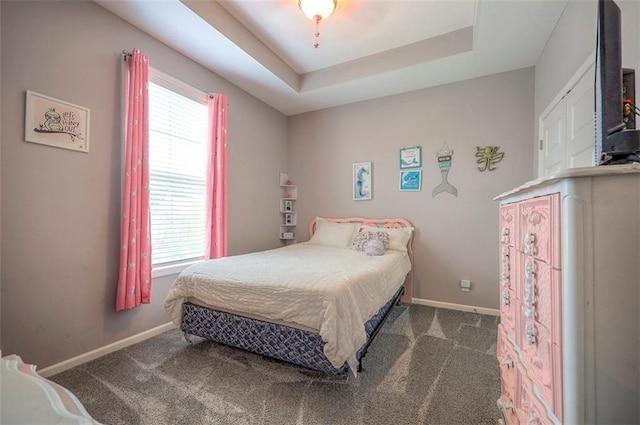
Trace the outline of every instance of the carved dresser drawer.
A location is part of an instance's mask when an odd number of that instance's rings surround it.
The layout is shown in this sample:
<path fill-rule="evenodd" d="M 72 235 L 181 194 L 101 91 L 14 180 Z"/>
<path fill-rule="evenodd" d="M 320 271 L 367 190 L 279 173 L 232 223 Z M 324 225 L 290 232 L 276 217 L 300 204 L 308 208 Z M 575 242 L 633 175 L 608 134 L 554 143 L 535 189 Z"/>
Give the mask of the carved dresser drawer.
<path fill-rule="evenodd" d="M 519 360 L 512 346 L 507 337 L 507 332 L 501 324 L 498 331 L 497 357 L 499 362 L 501 374 L 501 396 L 499 403 L 503 410 L 506 425 L 510 425 L 519 424 L 519 417 L 517 413 L 519 398 L 519 392 L 520 378 L 517 364 Z"/>
<path fill-rule="evenodd" d="M 498 283 L 501 320 L 497 341 L 502 390 L 497 402 L 502 414 L 501 422 L 511 425 L 640 424 L 640 282 L 640 164 L 622 164 L 563 170 L 524 184 L 495 198 L 500 202 L 498 218 L 499 279 Z"/>
<path fill-rule="evenodd" d="M 523 308 L 523 321 L 536 321 L 545 327 L 549 332 L 554 344 L 561 345 L 561 292 L 560 288 L 561 270 L 552 269 L 549 265 L 529 256 L 519 254 L 519 263 L 523 281 L 522 292 L 519 297 Z"/>
<path fill-rule="evenodd" d="M 515 232 L 516 227 L 515 226 L 516 220 L 515 205 L 511 204 L 501 205 L 500 210 L 499 224 L 500 232 L 500 242 L 505 245 L 510 246 L 514 246 L 517 236 Z"/>
<path fill-rule="evenodd" d="M 535 395 L 532 383 L 529 379 L 525 378 L 526 375 L 522 373 L 522 367 L 520 364 L 519 368 L 522 376 L 519 388 L 519 408 L 517 412 L 520 423 L 530 425 L 550 425 L 554 424 L 547 414 L 547 410 L 545 407 Z"/>
<path fill-rule="evenodd" d="M 562 389 L 561 380 L 562 372 L 560 352 L 558 346 L 552 343 L 548 330 L 538 322 L 534 321 L 527 321 L 526 332 L 528 333 L 530 329 L 533 336 L 531 340 L 525 339 L 520 347 L 522 360 L 527 372 L 525 376 L 534 383 L 545 403 L 552 408 L 557 417 L 562 417 Z"/>
<path fill-rule="evenodd" d="M 559 203 L 559 193 L 529 199 L 516 205 L 518 212 L 518 218 L 516 232 L 519 237 L 515 247 L 521 252 L 539 259 L 554 268 L 560 268 L 560 245 L 559 230 L 560 226 Z"/>

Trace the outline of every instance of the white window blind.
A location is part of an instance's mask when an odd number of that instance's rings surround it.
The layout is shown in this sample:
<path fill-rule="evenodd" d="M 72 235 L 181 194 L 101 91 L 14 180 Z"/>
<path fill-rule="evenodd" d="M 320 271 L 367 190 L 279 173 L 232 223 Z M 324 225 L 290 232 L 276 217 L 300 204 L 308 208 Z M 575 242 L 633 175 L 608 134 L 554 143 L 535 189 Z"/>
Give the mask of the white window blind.
<path fill-rule="evenodd" d="M 205 249 L 205 197 L 207 116 L 206 93 L 197 92 L 200 102 L 177 93 L 194 92 L 190 86 L 174 87 L 181 84 L 155 72 L 151 72 L 149 89 L 150 199 L 152 251 L 152 263 L 154 267 L 171 265 L 203 258 Z"/>

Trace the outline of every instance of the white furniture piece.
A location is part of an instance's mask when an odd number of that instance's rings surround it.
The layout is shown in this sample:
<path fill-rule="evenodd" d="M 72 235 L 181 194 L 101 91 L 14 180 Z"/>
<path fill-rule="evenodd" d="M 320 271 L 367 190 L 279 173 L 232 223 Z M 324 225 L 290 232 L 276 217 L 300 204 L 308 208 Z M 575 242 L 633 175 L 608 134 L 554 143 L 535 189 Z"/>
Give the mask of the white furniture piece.
<path fill-rule="evenodd" d="M 297 214 L 295 210 L 295 202 L 297 199 L 297 187 L 289 178 L 288 174 L 284 173 L 280 173 L 280 186 L 281 190 L 280 207 L 281 221 L 279 235 L 280 240 L 287 244 L 295 241 L 295 229 L 297 225 Z"/>
<path fill-rule="evenodd" d="M 594 99 L 595 58 L 592 54 L 539 117 L 538 177 L 570 168 L 594 166 L 599 153 L 595 146 L 595 125 L 593 111 L 595 110 Z"/>
<path fill-rule="evenodd" d="M 501 315 L 497 352 L 501 371 L 502 393 L 498 403 L 505 423 L 534 425 L 549 424 L 639 424 L 640 418 L 640 164 L 567 169 L 533 181 L 496 197 L 500 202 L 500 293 Z"/>
<path fill-rule="evenodd" d="M 36 371 L 36 366 L 23 363 L 20 357 L 16 355 L 9 355 L 1 359 L 0 376 L 0 392 L 1 398 L 0 423 L 16 425 L 20 424 L 29 425 L 61 424 L 100 425 L 87 412 L 79 400 L 67 389 L 38 375 Z"/>

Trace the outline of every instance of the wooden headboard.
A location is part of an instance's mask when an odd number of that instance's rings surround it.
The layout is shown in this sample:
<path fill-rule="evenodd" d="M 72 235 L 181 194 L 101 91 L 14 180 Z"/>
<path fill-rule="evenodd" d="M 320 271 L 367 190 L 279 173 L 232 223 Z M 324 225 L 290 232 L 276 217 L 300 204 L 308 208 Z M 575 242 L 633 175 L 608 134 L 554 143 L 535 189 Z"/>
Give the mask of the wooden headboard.
<path fill-rule="evenodd" d="M 412 223 L 405 219 L 401 218 L 390 218 L 378 219 L 357 217 L 337 218 L 321 217 L 325 220 L 330 222 L 345 223 L 359 223 L 370 227 L 395 228 L 413 227 Z M 414 255 L 412 246 L 413 238 L 413 231 L 407 243 L 407 251 L 411 264 L 411 269 L 407 275 L 404 284 L 405 289 L 401 301 L 407 303 L 412 303 L 413 271 L 414 267 Z M 316 218 L 311 220 L 309 227 L 309 237 L 314 235 L 316 224 Z"/>

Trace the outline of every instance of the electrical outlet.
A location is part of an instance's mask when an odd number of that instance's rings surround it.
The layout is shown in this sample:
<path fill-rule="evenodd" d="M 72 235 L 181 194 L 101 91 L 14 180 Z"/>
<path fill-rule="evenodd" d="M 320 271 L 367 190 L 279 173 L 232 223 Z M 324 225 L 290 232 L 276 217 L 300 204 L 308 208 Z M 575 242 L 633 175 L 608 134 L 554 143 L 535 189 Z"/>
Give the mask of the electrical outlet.
<path fill-rule="evenodd" d="M 471 281 L 469 280 L 462 280 L 461 279 L 460 284 L 461 291 L 467 292 L 470 291 L 471 287 Z"/>

